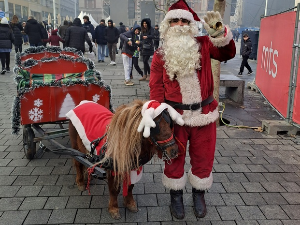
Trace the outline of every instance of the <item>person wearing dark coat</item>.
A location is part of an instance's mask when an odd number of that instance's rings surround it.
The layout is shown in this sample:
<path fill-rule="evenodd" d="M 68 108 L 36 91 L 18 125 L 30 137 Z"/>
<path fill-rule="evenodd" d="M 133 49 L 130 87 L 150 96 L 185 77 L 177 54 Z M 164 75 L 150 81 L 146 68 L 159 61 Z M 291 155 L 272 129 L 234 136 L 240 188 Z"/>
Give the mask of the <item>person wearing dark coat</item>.
<path fill-rule="evenodd" d="M 93 42 L 95 39 L 95 31 L 94 27 L 89 20 L 89 17 L 88 16 L 84 16 L 83 18 L 84 22 L 83 27 L 84 28 L 87 30 L 87 33 L 91 33 L 92 34 Z"/>
<path fill-rule="evenodd" d="M 39 22 L 40 27 L 41 29 L 42 35 L 41 39 L 42 37 L 42 42 L 43 42 L 42 45 L 44 45 L 46 47 L 47 42 L 46 42 L 43 40 L 47 40 L 49 38 L 48 33 L 46 27 L 48 26 L 43 22 Z"/>
<path fill-rule="evenodd" d="M 105 32 L 105 38 L 107 41 L 108 48 L 109 50 L 109 54 L 111 61 L 110 65 L 116 65 L 115 61 L 116 57 L 116 51 L 117 47 L 116 47 L 118 42 L 119 36 L 119 32 L 117 28 L 113 26 L 113 22 L 112 20 L 108 20 L 108 27 L 106 27 Z"/>
<path fill-rule="evenodd" d="M 1 74 L 5 74 L 6 72 L 10 72 L 10 54 L 12 47 L 12 43 L 14 43 L 14 36 L 12 31 L 8 24 L 8 21 L 6 17 L 4 17 L 1 19 L 0 28 L 0 55 L 2 67 Z"/>
<path fill-rule="evenodd" d="M 69 27 L 66 31 L 66 33 L 65 42 L 67 47 L 71 47 L 81 51 L 84 53 L 85 51 L 85 41 L 87 42 L 90 48 L 90 52 L 92 52 L 92 48 L 93 48 L 90 38 L 88 36 L 87 31 L 84 27 L 83 29 L 81 22 L 79 18 L 75 18 L 73 22 L 73 26 Z"/>
<path fill-rule="evenodd" d="M 155 50 L 158 49 L 159 45 L 159 41 L 160 37 L 159 29 L 158 25 L 155 25 L 154 32 L 154 37 L 153 42 L 154 40 L 154 48 Z"/>
<path fill-rule="evenodd" d="M 147 18 L 146 18 L 141 21 L 141 33 L 142 49 L 141 53 L 143 57 L 144 69 L 144 74 L 146 78 L 145 80 L 149 81 L 150 79 L 150 69 L 149 62 L 148 62 L 150 58 L 154 53 L 154 47 L 153 42 L 154 34 L 154 30 L 151 26 L 151 20 Z"/>
<path fill-rule="evenodd" d="M 38 46 L 42 45 L 42 39 L 43 33 L 42 35 L 41 25 L 38 24 L 37 20 L 35 20 L 33 16 L 29 16 L 24 30 L 27 35 L 28 35 L 29 39 L 30 46 Z"/>
<path fill-rule="evenodd" d="M 95 41 L 98 46 L 98 62 L 104 62 L 105 52 L 105 48 L 107 44 L 107 42 L 105 38 L 105 31 L 106 27 L 105 24 L 105 20 L 101 18 L 100 25 L 97 26 L 95 30 Z"/>
<path fill-rule="evenodd" d="M 63 39 L 64 41 L 65 37 L 66 31 L 69 26 L 69 24 L 67 20 L 65 20 L 63 24 L 64 25 L 60 27 L 58 33 L 62 40 Z M 65 43 L 63 43 L 63 48 L 65 48 Z"/>
<path fill-rule="evenodd" d="M 238 76 L 242 76 L 244 69 L 245 66 L 248 70 L 248 71 L 247 75 L 251 75 L 253 72 L 249 64 L 248 65 L 248 60 L 250 55 L 252 51 L 252 44 L 250 39 L 247 33 L 244 33 L 243 38 L 242 42 L 241 40 L 242 55 L 243 59 L 240 68 L 240 73 L 239 71 Z"/>
<path fill-rule="evenodd" d="M 23 36 L 21 32 L 23 31 L 23 28 L 16 15 L 14 15 L 10 24 L 10 26 L 13 32 L 15 40 L 14 39 L 15 52 L 22 52 L 22 46 L 23 42 L 22 38 Z"/>
<path fill-rule="evenodd" d="M 140 32 L 141 28 L 139 25 L 135 25 L 132 31 L 128 31 L 124 33 L 120 34 L 120 39 L 124 41 L 124 45 L 122 51 L 122 56 L 125 74 L 125 85 L 127 86 L 131 86 L 134 84 L 131 80 L 132 78 L 130 74 L 131 74 L 132 68 L 132 60 L 136 50 L 138 50 L 140 43 L 139 39 L 137 36 Z"/>
<path fill-rule="evenodd" d="M 124 26 L 122 22 L 120 22 L 119 25 L 120 25 L 119 30 L 119 34 L 125 33 L 126 31 L 126 29 L 125 24 Z M 121 38 L 120 40 L 120 44 L 119 48 L 121 51 L 124 43 L 124 42 Z"/>

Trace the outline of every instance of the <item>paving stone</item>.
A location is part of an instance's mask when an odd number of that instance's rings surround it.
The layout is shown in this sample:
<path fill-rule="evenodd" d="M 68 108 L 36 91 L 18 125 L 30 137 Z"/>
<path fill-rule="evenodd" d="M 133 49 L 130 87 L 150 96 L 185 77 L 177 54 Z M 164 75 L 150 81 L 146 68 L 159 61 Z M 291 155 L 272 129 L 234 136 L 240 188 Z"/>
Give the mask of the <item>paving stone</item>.
<path fill-rule="evenodd" d="M 66 207 L 67 208 L 89 208 L 91 200 L 91 196 L 70 196 L 69 199 L 68 203 Z"/>
<path fill-rule="evenodd" d="M 213 173 L 213 177 L 214 183 L 221 182 L 227 182 L 225 183 L 229 182 L 229 180 L 227 176 L 225 175 L 227 174 L 221 173 Z"/>
<path fill-rule="evenodd" d="M 18 167 L 20 166 L 16 167 L 15 168 L 11 174 L 12 175 L 30 175 L 34 169 L 34 167 L 26 167 L 28 166 L 24 167 Z"/>
<path fill-rule="evenodd" d="M 22 225 L 24 220 L 26 217 L 28 213 L 28 211 L 5 211 L 1 217 L 1 225 Z"/>
<path fill-rule="evenodd" d="M 145 186 L 145 194 L 160 193 L 164 193 L 166 192 L 166 188 L 162 185 L 164 184 L 152 183 L 154 184 L 148 183 L 146 183 Z"/>
<path fill-rule="evenodd" d="M 267 179 L 260 173 L 245 173 L 245 175 L 249 181 L 250 182 L 267 182 Z"/>
<path fill-rule="evenodd" d="M 299 193 L 282 193 L 281 195 L 286 199 L 289 204 L 300 204 L 300 197 Z"/>
<path fill-rule="evenodd" d="M 220 220 L 221 222 L 221 218 L 215 206 L 207 206 L 207 213 L 205 217 L 197 220 L 201 222 L 200 223 L 201 225 L 203 221 L 214 221 L 212 220 L 216 221 Z"/>
<path fill-rule="evenodd" d="M 245 164 L 230 164 L 230 166 L 234 173 L 235 172 L 251 172 Z"/>
<path fill-rule="evenodd" d="M 288 182 L 300 182 L 300 177 L 294 173 L 279 173 L 279 175 L 280 175 Z"/>
<path fill-rule="evenodd" d="M 251 172 L 256 173 L 268 172 L 266 168 L 262 165 L 247 165 L 247 166 Z"/>
<path fill-rule="evenodd" d="M 244 220 L 254 220 L 265 219 L 264 215 L 262 213 L 258 207 L 256 206 L 237 206 L 237 208 L 241 215 Z"/>
<path fill-rule="evenodd" d="M 6 152 L 6 154 L 5 158 L 10 159 L 20 159 L 24 158 L 24 152 Z"/>
<path fill-rule="evenodd" d="M 259 225 L 259 223 L 255 220 L 239 220 L 241 221 L 236 221 L 236 224 L 239 225 Z"/>
<path fill-rule="evenodd" d="M 11 161 L 13 159 L 0 159 L 0 167 L 4 167 L 8 165 Z"/>
<path fill-rule="evenodd" d="M 282 220 L 282 223 L 285 225 L 296 225 L 300 224 L 300 220 Z"/>
<path fill-rule="evenodd" d="M 20 186 L 0 186 L 0 198 L 7 197 L 14 197 L 20 188 Z"/>
<path fill-rule="evenodd" d="M 22 166 L 26 167 L 26 166 L 29 162 L 29 160 L 27 159 L 12 159 L 8 165 L 6 166 L 15 166 L 13 167 L 18 166 Z"/>
<path fill-rule="evenodd" d="M 294 182 L 280 182 L 280 185 L 285 188 L 286 191 L 289 192 L 300 192 L 300 186 L 298 185 Z"/>
<path fill-rule="evenodd" d="M 89 194 L 88 190 L 83 191 L 82 194 L 82 195 L 103 195 L 104 193 L 105 186 L 104 185 L 100 185 L 90 184 L 90 194 Z"/>
<path fill-rule="evenodd" d="M 267 191 L 268 192 L 286 192 L 286 191 L 279 183 L 275 182 L 262 182 L 261 184 Z"/>
<path fill-rule="evenodd" d="M 247 182 L 249 181 L 244 174 L 245 173 L 226 173 L 226 175 L 229 181 L 232 182 Z M 225 183 L 227 183 L 226 181 Z"/>
<path fill-rule="evenodd" d="M 162 172 L 162 168 L 161 165 L 147 165 L 149 164 L 143 166 L 143 168 L 144 172 L 147 173 L 154 173 L 156 172 L 160 173 Z"/>
<path fill-rule="evenodd" d="M 261 193 L 261 195 L 267 203 L 269 205 L 282 205 L 287 204 L 287 201 L 283 198 L 281 194 L 277 193 Z"/>
<path fill-rule="evenodd" d="M 49 197 L 46 203 L 44 208 L 47 209 L 62 209 L 66 208 L 66 207 L 69 197 Z"/>
<path fill-rule="evenodd" d="M 225 204 L 220 194 L 214 193 L 209 193 L 205 194 L 205 200 L 207 205 L 214 206 L 220 206 L 225 205 Z M 189 194 L 191 201 L 191 202 L 193 205 L 192 200 L 192 194 Z"/>
<path fill-rule="evenodd" d="M 39 176 L 36 182 L 35 181 L 35 185 L 55 185 L 56 181 L 57 181 L 58 177 L 57 175 L 47 175 L 43 176 Z"/>
<path fill-rule="evenodd" d="M 75 178 L 77 178 L 73 175 L 60 175 L 56 183 L 56 185 L 70 185 L 75 184 Z"/>
<path fill-rule="evenodd" d="M 54 166 L 65 166 L 67 159 L 49 159 L 49 160 L 46 165 L 47 166 L 51 166 L 49 167 Z"/>
<path fill-rule="evenodd" d="M 215 164 L 213 167 L 216 172 L 232 172 L 232 170 L 229 165 L 223 164 Z"/>
<path fill-rule="evenodd" d="M 239 194 L 231 193 L 229 194 L 221 194 L 222 199 L 224 200 L 225 204 L 230 206 L 233 205 L 231 206 L 240 205 L 245 205 L 245 204 L 241 198 Z"/>
<path fill-rule="evenodd" d="M 218 206 L 217 208 L 216 206 L 218 213 L 219 213 L 222 220 L 240 220 L 241 218 L 240 214 L 239 213 L 235 207 L 233 206 Z"/>
<path fill-rule="evenodd" d="M 266 203 L 265 201 L 259 193 L 240 193 L 241 198 L 242 198 L 246 205 L 265 205 Z"/>
<path fill-rule="evenodd" d="M 139 207 L 147 206 L 151 207 L 149 206 L 156 206 L 158 205 L 157 200 L 156 194 L 145 194 L 143 195 L 137 195 L 137 204 Z"/>
<path fill-rule="evenodd" d="M 38 225 L 43 224 L 47 224 L 47 222 L 50 216 L 52 211 L 50 210 L 31 210 L 25 220 L 24 225 L 32 225 L 36 224 Z"/>
<path fill-rule="evenodd" d="M 282 222 L 279 220 L 258 220 L 258 223 L 261 225 L 282 225 Z"/>
<path fill-rule="evenodd" d="M 14 197 L 16 198 L 1 198 L 0 201 L 0 211 L 17 210 L 22 203 L 24 199 L 25 198 L 18 198 Z"/>
<path fill-rule="evenodd" d="M 269 165 L 264 165 L 264 166 L 267 170 L 267 171 L 272 173 L 277 172 L 283 172 L 283 170 L 277 165 L 271 165 L 267 164 Z"/>
<path fill-rule="evenodd" d="M 211 188 L 210 188 L 208 192 L 211 193 L 226 193 L 226 192 L 222 184 L 220 183 L 214 183 Z"/>
<path fill-rule="evenodd" d="M 264 216 L 268 219 L 288 219 L 288 217 L 284 211 L 279 207 L 281 206 L 273 205 L 266 205 L 262 206 L 259 206 L 260 210 L 263 212 Z"/>
<path fill-rule="evenodd" d="M 240 184 L 242 183 L 232 182 L 230 183 L 222 183 L 223 186 L 226 191 L 227 192 L 231 193 L 236 192 L 246 192 L 242 185 Z"/>
<path fill-rule="evenodd" d="M 272 182 L 280 182 L 285 181 L 284 177 L 280 174 L 278 173 L 262 173 L 263 175 L 267 180 L 267 181 Z"/>
<path fill-rule="evenodd" d="M 5 175 L 10 175 L 15 168 L 13 167 L 0 167 L 0 176 Z"/>
<path fill-rule="evenodd" d="M 144 194 L 145 192 L 145 186 L 144 185 L 146 184 L 140 183 L 136 183 L 134 186 L 133 190 L 133 194 Z"/>
<path fill-rule="evenodd" d="M 35 182 L 37 180 L 38 176 L 18 176 L 15 180 L 13 184 L 14 185 L 30 185 L 32 186 Z"/>
<path fill-rule="evenodd" d="M 49 160 L 50 159 L 34 159 L 30 161 L 27 165 L 27 166 L 32 167 L 30 166 L 37 167 L 45 167 L 47 163 Z"/>
<path fill-rule="evenodd" d="M 126 222 L 143 222 L 147 221 L 147 208 L 145 207 L 138 207 L 138 212 L 136 213 L 130 212 L 127 208 L 126 211 Z"/>
<path fill-rule="evenodd" d="M 19 209 L 20 210 L 28 210 L 39 209 L 43 209 L 44 206 L 47 200 L 47 197 L 26 197 L 22 203 L 22 204 Z"/>
<path fill-rule="evenodd" d="M 0 185 L 8 185 L 6 186 L 12 185 L 12 183 L 16 180 L 17 176 L 0 176 Z"/>
<path fill-rule="evenodd" d="M 143 183 L 153 183 L 154 179 L 153 181 L 153 174 L 151 173 L 143 173 L 143 175 L 140 181 L 138 182 Z"/>
<path fill-rule="evenodd" d="M 58 196 L 60 191 L 62 187 L 63 186 L 43 186 L 42 190 L 40 191 L 39 196 Z"/>
<path fill-rule="evenodd" d="M 22 186 L 19 190 L 17 194 L 15 195 L 21 197 L 34 196 L 38 196 L 38 195 L 42 188 L 42 186 Z"/>
<path fill-rule="evenodd" d="M 230 157 L 215 157 L 218 163 L 223 164 L 233 164 L 234 162 L 232 158 Z"/>
<path fill-rule="evenodd" d="M 55 167 L 50 167 L 46 166 L 48 167 L 42 167 L 44 168 L 37 167 L 33 170 L 32 175 L 50 175 L 52 171 L 54 168 Z"/>
<path fill-rule="evenodd" d="M 76 209 L 61 209 L 57 210 L 53 210 L 53 211 L 49 219 L 48 224 L 58 224 L 69 223 L 73 223 L 76 215 Z"/>
<path fill-rule="evenodd" d="M 62 174 L 66 175 L 69 174 L 70 170 L 71 170 L 71 166 L 56 166 L 51 173 L 51 174 L 58 175 L 64 175 Z"/>
<path fill-rule="evenodd" d="M 148 221 L 170 221 L 172 218 L 169 207 L 168 206 L 164 206 L 160 207 L 156 206 L 158 207 L 147 207 L 148 213 Z"/>
<path fill-rule="evenodd" d="M 166 194 L 157 194 L 158 207 L 159 206 L 169 206 L 170 204 L 170 194 L 168 193 L 164 193 Z M 186 206 L 186 198 L 184 198 L 184 203 Z"/>
<path fill-rule="evenodd" d="M 101 209 L 78 209 L 75 220 L 75 223 L 97 223 L 97 225 L 100 221 L 101 213 Z"/>
<path fill-rule="evenodd" d="M 244 188 L 245 188 L 247 192 L 266 192 L 266 191 L 260 183 L 252 182 L 243 182 L 242 184 Z"/>
<path fill-rule="evenodd" d="M 235 221 L 211 221 L 211 224 L 214 225 L 236 225 Z"/>

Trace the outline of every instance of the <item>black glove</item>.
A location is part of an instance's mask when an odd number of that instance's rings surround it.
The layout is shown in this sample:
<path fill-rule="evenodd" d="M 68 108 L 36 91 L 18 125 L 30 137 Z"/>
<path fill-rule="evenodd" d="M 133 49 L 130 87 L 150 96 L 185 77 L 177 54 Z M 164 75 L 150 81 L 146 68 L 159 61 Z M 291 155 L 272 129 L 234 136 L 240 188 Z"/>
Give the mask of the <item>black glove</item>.
<path fill-rule="evenodd" d="M 93 47 L 91 45 L 89 48 L 89 52 L 92 53 L 93 51 Z"/>

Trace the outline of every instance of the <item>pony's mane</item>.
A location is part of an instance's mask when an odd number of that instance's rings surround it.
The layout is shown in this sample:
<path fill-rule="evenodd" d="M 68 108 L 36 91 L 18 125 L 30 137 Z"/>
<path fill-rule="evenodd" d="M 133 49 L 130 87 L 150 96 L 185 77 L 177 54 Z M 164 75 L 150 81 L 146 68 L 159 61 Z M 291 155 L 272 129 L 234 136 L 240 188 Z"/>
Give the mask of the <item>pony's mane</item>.
<path fill-rule="evenodd" d="M 138 167 L 138 159 L 141 152 L 142 133 L 137 132 L 138 127 L 140 122 L 142 118 L 141 110 L 145 101 L 140 100 L 136 100 L 128 105 L 123 105 L 118 107 L 110 123 L 107 133 L 107 149 L 105 157 L 103 160 L 104 161 L 109 158 L 113 158 L 113 170 L 118 172 L 118 176 L 116 176 L 117 181 L 118 185 L 121 179 L 122 181 L 132 169 Z"/>

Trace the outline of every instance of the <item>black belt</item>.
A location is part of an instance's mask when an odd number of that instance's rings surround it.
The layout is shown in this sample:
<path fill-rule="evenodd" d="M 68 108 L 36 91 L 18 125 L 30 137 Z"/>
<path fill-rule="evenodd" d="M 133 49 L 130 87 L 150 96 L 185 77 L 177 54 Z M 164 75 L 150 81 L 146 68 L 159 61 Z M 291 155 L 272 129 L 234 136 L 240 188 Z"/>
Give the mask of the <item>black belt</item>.
<path fill-rule="evenodd" d="M 167 100 L 165 100 L 166 103 L 170 105 L 175 109 L 186 110 L 193 110 L 191 111 L 197 110 L 211 103 L 214 99 L 213 94 L 206 99 L 200 103 L 188 104 L 184 104 Z"/>

